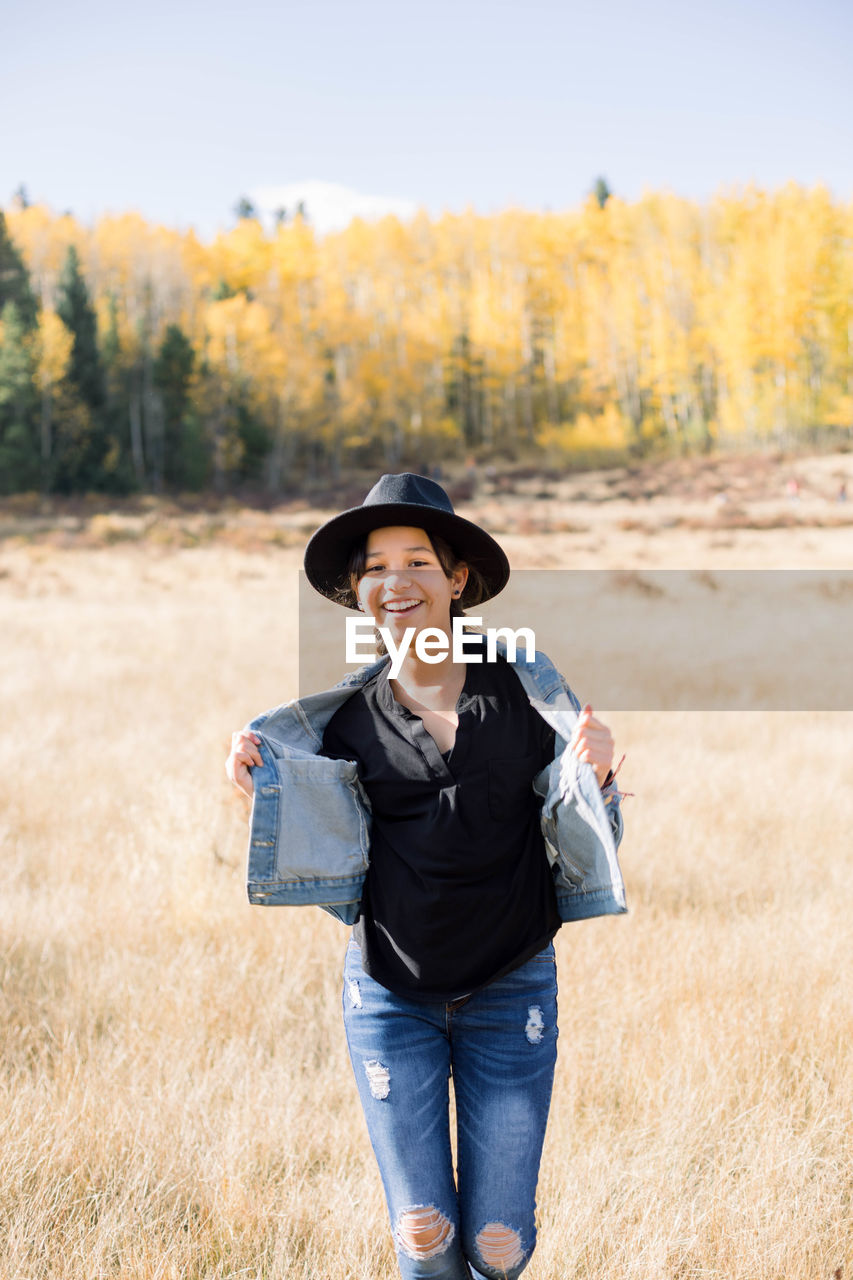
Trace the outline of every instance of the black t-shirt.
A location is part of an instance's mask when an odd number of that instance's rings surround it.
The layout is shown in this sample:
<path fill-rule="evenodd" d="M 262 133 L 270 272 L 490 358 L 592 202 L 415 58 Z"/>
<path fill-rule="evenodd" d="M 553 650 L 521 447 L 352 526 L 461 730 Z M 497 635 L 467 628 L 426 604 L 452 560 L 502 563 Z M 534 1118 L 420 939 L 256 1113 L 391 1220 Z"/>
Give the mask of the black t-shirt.
<path fill-rule="evenodd" d="M 365 971 L 388 989 L 415 999 L 452 1001 L 472 992 L 529 959 L 546 945 L 560 926 L 552 877 L 539 822 L 540 801 L 531 788 L 532 779 L 554 756 L 554 731 L 531 707 L 520 681 L 504 660 L 467 664 L 466 681 L 457 703 L 458 725 L 454 746 L 444 757 L 420 718 L 396 701 L 388 682 L 388 667 L 345 702 L 326 727 L 322 755 L 354 760 L 372 808 L 371 859 L 354 936 L 360 944 Z"/>

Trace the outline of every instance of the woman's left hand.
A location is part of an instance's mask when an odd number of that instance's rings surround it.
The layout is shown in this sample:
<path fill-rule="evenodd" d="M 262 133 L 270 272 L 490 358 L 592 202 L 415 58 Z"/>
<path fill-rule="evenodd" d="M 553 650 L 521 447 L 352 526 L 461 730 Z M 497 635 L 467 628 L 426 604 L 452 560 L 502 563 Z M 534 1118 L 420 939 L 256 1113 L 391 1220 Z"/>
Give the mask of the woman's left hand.
<path fill-rule="evenodd" d="M 614 741 L 609 728 L 593 716 L 591 704 L 586 704 L 579 714 L 569 745 L 579 760 L 591 763 L 601 787 L 611 769 L 614 755 Z"/>

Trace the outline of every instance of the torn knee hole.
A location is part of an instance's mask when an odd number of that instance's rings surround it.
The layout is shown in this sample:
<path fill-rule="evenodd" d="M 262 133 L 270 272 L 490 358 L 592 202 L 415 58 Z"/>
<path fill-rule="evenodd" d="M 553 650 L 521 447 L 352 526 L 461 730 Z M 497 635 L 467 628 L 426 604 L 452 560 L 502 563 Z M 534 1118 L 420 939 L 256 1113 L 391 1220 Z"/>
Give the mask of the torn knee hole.
<path fill-rule="evenodd" d="M 487 1265 L 502 1270 L 506 1270 L 516 1266 L 523 1261 L 524 1254 L 518 1232 L 500 1223 L 489 1223 L 476 1236 L 476 1244 L 483 1262 Z"/>
<path fill-rule="evenodd" d="M 528 1011 L 528 1018 L 525 1030 L 528 1042 L 532 1044 L 538 1044 L 542 1042 L 545 1029 L 544 1016 L 541 1008 L 536 1005 L 531 1005 Z"/>
<path fill-rule="evenodd" d="M 434 1206 L 420 1206 L 401 1213 L 397 1223 L 396 1238 L 399 1249 L 410 1259 L 428 1259 L 439 1255 L 448 1249 L 455 1235 L 455 1226 Z"/>
<path fill-rule="evenodd" d="M 363 1063 L 371 1094 L 374 1099 L 381 1100 L 387 1099 L 390 1093 L 390 1073 L 389 1068 L 377 1060 L 370 1060 Z"/>

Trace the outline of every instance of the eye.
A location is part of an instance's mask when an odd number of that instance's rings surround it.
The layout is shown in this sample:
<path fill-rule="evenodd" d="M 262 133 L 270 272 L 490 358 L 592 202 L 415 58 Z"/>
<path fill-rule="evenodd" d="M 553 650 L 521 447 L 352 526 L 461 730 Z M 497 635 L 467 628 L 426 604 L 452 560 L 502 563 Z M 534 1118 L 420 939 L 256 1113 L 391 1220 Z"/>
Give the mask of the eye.
<path fill-rule="evenodd" d="M 364 573 L 369 574 L 376 573 L 384 570 L 385 566 L 380 563 L 369 566 Z"/>

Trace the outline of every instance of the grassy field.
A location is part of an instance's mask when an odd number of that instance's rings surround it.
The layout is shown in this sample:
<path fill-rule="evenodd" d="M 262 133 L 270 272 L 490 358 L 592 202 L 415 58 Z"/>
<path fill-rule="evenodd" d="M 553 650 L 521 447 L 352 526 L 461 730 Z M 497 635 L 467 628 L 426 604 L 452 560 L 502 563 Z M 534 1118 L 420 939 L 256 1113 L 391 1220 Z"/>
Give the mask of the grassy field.
<path fill-rule="evenodd" d="M 246 812 L 223 775 L 229 731 L 297 690 L 296 549 L 265 537 L 262 519 L 236 514 L 231 525 L 255 534 L 193 547 L 145 538 L 77 544 L 15 531 L 0 548 L 0 701 L 5 715 L 0 753 L 0 976 L 0 1276 L 24 1280 L 212 1280 L 219 1277 L 380 1280 L 397 1274 L 380 1189 L 345 1051 L 338 1004 L 345 929 L 318 909 L 250 909 L 243 888 Z M 555 1096 L 540 1185 L 540 1245 L 527 1273 L 533 1280 L 682 1280 L 831 1280 L 853 1276 L 853 1072 L 851 1068 L 853 714 L 838 712 L 613 712 L 607 714 L 622 752 L 627 832 L 622 851 L 631 914 L 565 927 L 557 938 L 562 1024 Z M 807 494 L 795 520 L 720 521 L 713 506 L 671 492 L 604 504 L 591 492 L 570 502 L 553 495 L 546 522 L 530 497 L 488 498 L 514 565 L 850 567 L 853 540 L 848 522 L 808 520 Z"/>

